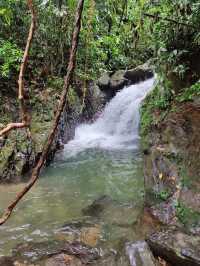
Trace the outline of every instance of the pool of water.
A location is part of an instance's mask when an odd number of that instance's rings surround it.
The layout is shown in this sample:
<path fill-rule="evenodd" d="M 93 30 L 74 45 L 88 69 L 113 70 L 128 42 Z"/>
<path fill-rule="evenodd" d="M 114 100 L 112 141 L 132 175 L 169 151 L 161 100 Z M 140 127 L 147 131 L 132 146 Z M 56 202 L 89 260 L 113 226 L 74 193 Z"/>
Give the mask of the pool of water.
<path fill-rule="evenodd" d="M 82 210 L 104 194 L 116 201 L 119 206 L 126 210 L 131 208 L 131 212 L 125 213 L 124 222 L 125 225 L 129 219 L 131 224 L 136 220 L 143 205 L 143 176 L 141 168 L 141 157 L 139 152 L 131 150 L 106 150 L 94 148 L 83 151 L 73 157 L 67 158 L 61 154 L 57 160 L 49 167 L 44 170 L 38 182 L 20 203 L 17 207 L 14 213 L 7 223 L 0 228 L 0 255 L 9 255 L 14 247 L 20 243 L 35 241 L 37 242 L 54 239 L 57 235 L 58 230 L 64 224 L 73 220 L 80 220 L 84 218 Z M 110 208 L 103 217 L 96 217 L 95 223 L 100 223 L 102 228 L 101 239 L 104 243 L 116 240 L 116 231 L 119 237 L 130 237 L 130 230 L 132 233 L 131 237 L 137 234 L 132 227 L 124 231 L 124 225 L 121 228 L 122 230 L 120 234 L 120 227 L 114 228 L 113 220 L 109 218 L 115 216 L 115 223 L 122 223 L 121 209 L 118 210 Z M 19 184 L 15 185 L 0 185 L 0 210 L 2 211 L 13 198 L 18 191 L 22 188 L 24 184 Z M 87 217 L 87 220 L 94 221 L 94 217 Z"/>
<path fill-rule="evenodd" d="M 79 240 L 92 246 L 99 246 L 104 249 L 121 250 L 120 245 L 125 241 L 141 239 L 144 228 L 139 222 L 143 207 L 144 182 L 141 166 L 141 156 L 139 150 L 139 137 L 138 133 L 139 121 L 139 111 L 140 103 L 153 86 L 154 78 L 128 87 L 118 93 L 106 106 L 99 118 L 91 124 L 82 124 L 76 128 L 74 138 L 66 144 L 63 152 L 58 155 L 56 160 L 51 166 L 44 170 L 39 181 L 19 204 L 14 213 L 5 225 L 0 227 L 0 255 L 9 255 L 14 247 L 20 243 L 32 243 L 48 241 L 52 243 L 59 241 L 69 241 Z M 7 186 L 0 186 L 0 211 L 2 211 L 13 198 L 18 191 L 22 188 L 23 184 Z M 88 208 L 96 199 L 100 199 L 92 207 Z M 27 253 L 29 257 L 34 256 L 32 251 Z"/>

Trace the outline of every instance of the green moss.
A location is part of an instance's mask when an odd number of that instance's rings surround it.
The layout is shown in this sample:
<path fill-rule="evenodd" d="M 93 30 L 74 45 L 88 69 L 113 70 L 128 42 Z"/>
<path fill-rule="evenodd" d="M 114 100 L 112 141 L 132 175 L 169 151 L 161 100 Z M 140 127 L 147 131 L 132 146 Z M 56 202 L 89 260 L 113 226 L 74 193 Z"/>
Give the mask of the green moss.
<path fill-rule="evenodd" d="M 161 200 L 164 201 L 165 201 L 169 198 L 171 194 L 168 189 L 164 189 L 160 191 L 158 191 L 160 192 L 156 194 L 156 197 Z"/>
<path fill-rule="evenodd" d="M 7 141 L 6 145 L 3 145 L 5 146 L 1 149 L 0 150 L 0 172 L 1 174 L 4 169 L 7 163 L 8 159 L 11 155 L 13 151 L 14 146 L 15 144 L 11 141 Z"/>
<path fill-rule="evenodd" d="M 71 106 L 72 106 L 76 105 L 79 100 L 79 99 L 73 87 L 71 85 L 68 92 L 68 101 L 70 105 Z"/>
<path fill-rule="evenodd" d="M 200 213 L 198 212 L 193 210 L 193 209 L 188 207 L 182 203 L 183 202 L 178 201 L 175 206 L 176 208 L 176 215 L 181 223 L 185 225 L 186 226 L 196 225 L 199 221 L 200 219 Z"/>
<path fill-rule="evenodd" d="M 169 107 L 171 106 L 172 96 L 172 95 L 168 87 L 164 87 L 159 82 L 154 89 L 151 92 L 145 99 L 142 105 L 140 111 L 141 115 L 140 132 L 141 137 L 142 135 L 142 140 L 143 148 L 147 145 L 148 141 L 148 135 L 151 131 L 152 127 L 157 125 L 165 118 L 169 111 Z"/>
<path fill-rule="evenodd" d="M 180 93 L 176 96 L 176 101 L 181 102 L 185 102 L 194 100 L 195 97 L 200 97 L 200 81 L 197 82 L 190 87 L 185 89 Z"/>

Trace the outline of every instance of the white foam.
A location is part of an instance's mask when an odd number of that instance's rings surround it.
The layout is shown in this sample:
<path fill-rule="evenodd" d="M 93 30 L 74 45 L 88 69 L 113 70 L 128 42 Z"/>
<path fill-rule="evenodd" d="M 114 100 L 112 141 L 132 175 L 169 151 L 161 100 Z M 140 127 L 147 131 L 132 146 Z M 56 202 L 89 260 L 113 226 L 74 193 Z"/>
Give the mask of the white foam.
<path fill-rule="evenodd" d="M 154 83 L 154 79 L 149 79 L 149 80 L 127 87 L 120 91 L 116 95 L 106 106 L 100 117 L 92 124 L 82 124 L 77 127 L 75 131 L 75 135 L 74 139 L 68 142 L 65 146 L 64 152 L 66 156 L 73 156 L 82 151 L 86 149 L 92 148 L 113 149 L 132 149 L 137 148 L 139 135 L 138 137 L 139 119 L 140 121 L 139 113 L 139 109 L 141 101 L 145 98 L 146 94 L 150 91 Z"/>

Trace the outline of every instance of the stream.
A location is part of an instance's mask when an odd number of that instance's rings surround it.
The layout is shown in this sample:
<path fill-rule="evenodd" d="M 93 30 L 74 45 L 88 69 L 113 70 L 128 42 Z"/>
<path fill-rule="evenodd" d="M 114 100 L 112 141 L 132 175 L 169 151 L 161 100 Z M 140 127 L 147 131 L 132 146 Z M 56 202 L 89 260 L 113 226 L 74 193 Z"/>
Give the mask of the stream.
<path fill-rule="evenodd" d="M 99 229 L 93 232 L 98 235 L 89 238 L 85 237 L 85 242 L 92 246 L 99 245 L 109 248 L 115 248 L 122 239 L 133 241 L 141 238 L 141 230 L 138 221 L 143 209 L 144 187 L 142 168 L 142 160 L 139 145 L 138 129 L 139 125 L 139 107 L 142 100 L 153 86 L 154 80 L 150 79 L 144 82 L 124 88 L 109 102 L 98 119 L 93 124 L 83 124 L 77 127 L 74 139 L 64 146 L 64 150 L 57 155 L 55 160 L 50 167 L 44 169 L 38 182 L 20 203 L 7 223 L 0 228 L 0 255 L 10 255 L 12 250 L 17 244 L 35 242 L 69 239 L 74 233 L 62 230 L 62 227 L 80 221 L 84 224 L 89 224 Z M 17 192 L 21 190 L 24 183 L 13 185 L 0 185 L 0 213 L 14 197 Z M 98 211 L 88 208 L 94 201 L 99 199 L 103 204 L 103 210 Z M 28 254 L 29 258 L 35 254 Z"/>

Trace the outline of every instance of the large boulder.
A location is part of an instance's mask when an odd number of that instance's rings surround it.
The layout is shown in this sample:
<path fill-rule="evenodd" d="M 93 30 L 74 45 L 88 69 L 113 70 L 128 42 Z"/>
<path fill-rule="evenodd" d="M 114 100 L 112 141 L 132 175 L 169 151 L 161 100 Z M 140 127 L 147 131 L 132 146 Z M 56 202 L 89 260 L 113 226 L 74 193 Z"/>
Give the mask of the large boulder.
<path fill-rule="evenodd" d="M 200 256 L 199 258 L 200 250 L 200 236 L 189 235 L 176 229 L 169 229 L 165 230 L 151 234 L 147 239 L 148 244 L 155 255 L 163 258 L 174 266 L 200 266 Z"/>
<path fill-rule="evenodd" d="M 110 89 L 113 90 L 114 94 L 128 84 L 128 79 L 124 78 L 126 71 L 122 70 L 119 70 L 115 72 L 110 78 Z"/>
<path fill-rule="evenodd" d="M 143 81 L 152 77 L 153 77 L 153 72 L 150 68 L 148 64 L 144 64 L 133 69 L 127 70 L 120 70 L 113 72 L 107 72 L 103 73 L 101 77 L 98 79 L 97 84 L 102 92 L 106 95 L 107 100 L 109 100 L 116 95 L 117 92 L 121 90 L 125 86 L 135 84 L 141 81 Z"/>
<path fill-rule="evenodd" d="M 153 77 L 153 71 L 150 69 L 148 64 L 144 64 L 144 65 L 139 66 L 133 69 L 127 70 L 124 75 L 124 79 L 125 77 L 129 82 L 129 84 L 134 84 L 145 80 Z"/>
<path fill-rule="evenodd" d="M 110 72 L 106 72 L 104 73 L 103 73 L 101 77 L 98 79 L 97 84 L 102 91 L 107 91 L 105 90 L 109 89 L 110 83 L 110 78 L 111 74 Z"/>

